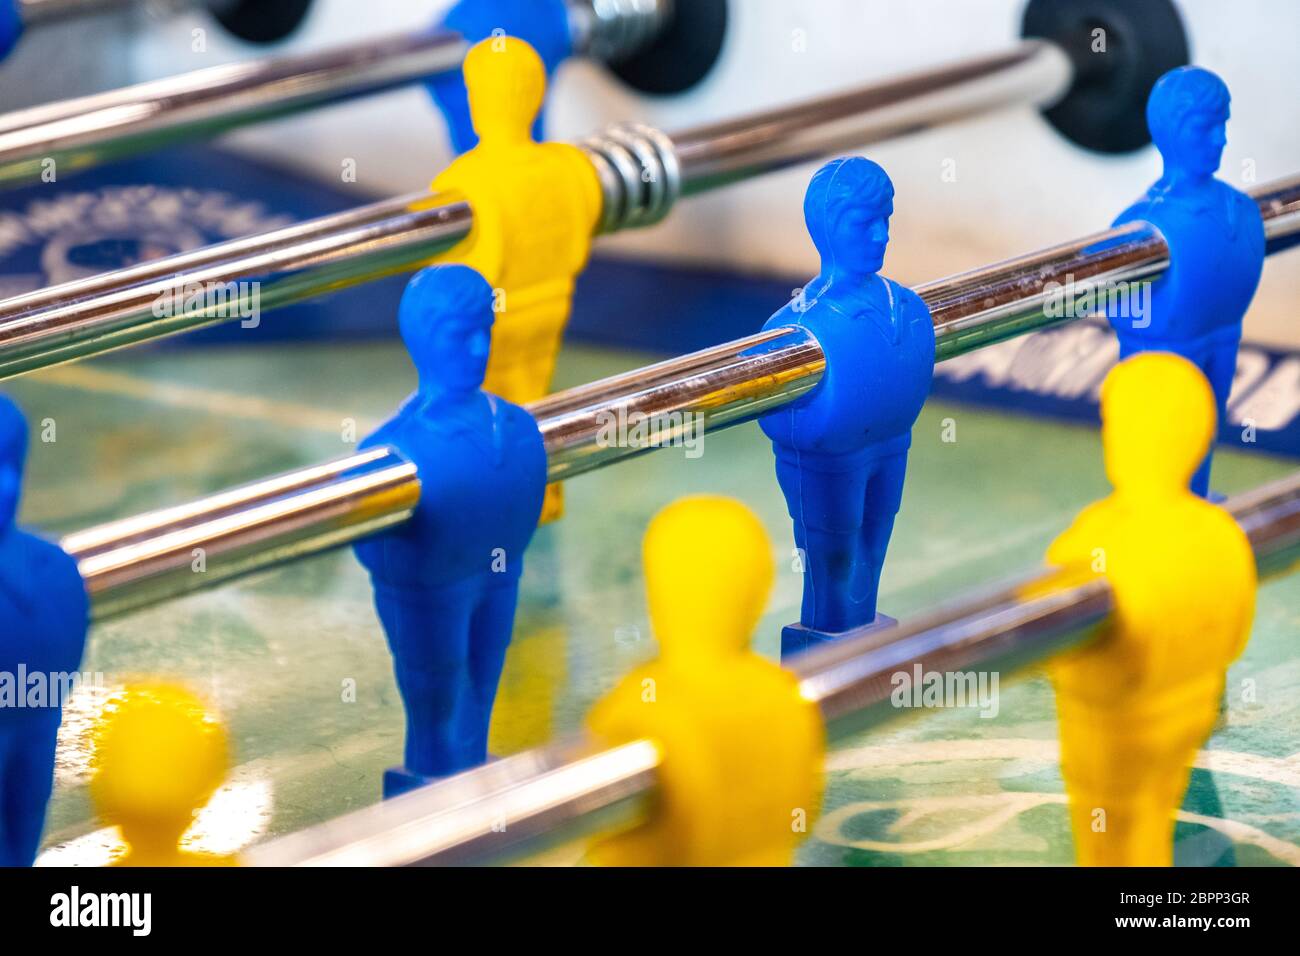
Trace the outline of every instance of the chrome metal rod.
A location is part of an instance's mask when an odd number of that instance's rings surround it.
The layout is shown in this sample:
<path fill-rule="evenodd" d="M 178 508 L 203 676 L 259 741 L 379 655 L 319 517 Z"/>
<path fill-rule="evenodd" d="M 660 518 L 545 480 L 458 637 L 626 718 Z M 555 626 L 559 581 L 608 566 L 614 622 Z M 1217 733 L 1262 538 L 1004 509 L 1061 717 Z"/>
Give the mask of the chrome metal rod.
<path fill-rule="evenodd" d="M 1014 105 L 1051 106 L 1067 92 L 1073 80 L 1073 68 L 1067 54 L 1053 42 L 1026 39 L 1007 52 L 970 59 L 855 90 L 751 117 L 696 128 L 673 136 L 687 195 L 853 148 Z"/>
<path fill-rule="evenodd" d="M 195 138 L 209 137 L 230 129 L 419 82 L 460 67 L 469 44 L 455 32 L 428 30 L 370 39 L 322 51 L 273 57 L 219 66 L 110 91 L 0 115 L 0 187 L 38 179 L 53 160 L 56 169 L 75 170 Z M 646 45 L 663 29 L 672 12 L 670 0 L 638 0 L 634 3 L 585 0 L 568 0 L 574 52 L 614 61 Z M 123 5 L 129 0 L 23 0 L 22 15 L 27 22 L 41 22 Z"/>
<path fill-rule="evenodd" d="M 1169 266 L 1169 251 L 1164 239 L 1153 225 L 1137 222 L 1000 263 L 915 287 L 917 292 L 930 308 L 936 331 L 936 361 L 941 361 L 1004 340 L 1092 314 L 1086 304 L 1110 289 L 1125 288 L 1119 284 L 1159 278 Z"/>
<path fill-rule="evenodd" d="M 1158 280 L 1169 266 L 1169 249 L 1156 227 L 1144 222 L 1134 222 L 1035 253 L 917 286 L 916 290 L 929 307 L 935 324 L 938 362 L 1024 334 L 1074 320 L 1101 311 L 1106 298 L 1124 291 L 1129 283 Z M 1282 251 L 1300 239 L 1300 175 L 1257 186 L 1250 194 L 1258 203 L 1268 241 L 1267 254 Z"/>
<path fill-rule="evenodd" d="M 418 503 L 420 487 L 415 467 L 385 447 L 272 478 L 183 505 L 103 525 L 64 537 L 62 547 L 75 557 L 92 596 L 96 618 L 193 591 L 303 554 L 323 551 L 405 521 Z"/>
<path fill-rule="evenodd" d="M 806 393 L 820 381 L 826 364 L 822 349 L 807 330 L 790 327 L 766 332 L 554 394 L 527 406 L 538 422 L 548 454 L 548 478 L 565 479 L 661 447 L 674 446 L 755 417 Z M 644 438 L 636 437 L 637 426 L 644 426 Z"/>
<path fill-rule="evenodd" d="M 127 7 L 143 5 L 146 0 L 17 0 L 16 5 L 19 17 L 25 27 L 36 27 L 69 19 L 109 12 Z"/>
<path fill-rule="evenodd" d="M 826 357 L 811 334 L 793 326 L 769 331 L 549 396 L 528 406 L 537 420 L 548 452 L 549 477 L 557 481 L 661 447 L 701 440 L 704 434 L 752 419 L 811 390 L 824 372 Z M 240 490 L 129 522 L 131 534 L 124 534 L 120 524 L 71 536 L 62 544 L 81 564 L 96 620 L 346 543 L 373 531 L 360 520 L 338 528 L 331 512 L 320 538 L 301 530 L 316 512 L 313 483 L 320 467 L 335 467 L 331 480 L 345 485 L 349 479 L 346 466 L 321 466 L 273 479 L 281 490 L 273 513 L 261 510 L 262 496 L 259 490 L 246 506 L 251 522 L 242 528 L 239 514 L 229 509 L 230 498 L 242 503 L 246 492 Z M 932 310 L 940 361 L 1016 335 L 1090 314 L 1076 305 L 1103 281 L 1149 275 L 1168 258 L 1163 241 L 1148 224 L 1136 224 L 926 285 L 918 290 Z M 405 499 L 389 498 L 398 522 L 410 512 Z M 203 548 L 205 572 L 192 573 L 192 549 Z M 387 449 L 387 463 L 395 467 L 407 464 L 396 450 Z M 136 522 L 149 525 L 147 541 L 134 531 Z M 411 472 L 408 492 L 418 500 L 418 482 Z M 1046 308 L 1059 285 L 1059 309 Z M 88 534 L 99 544 L 93 554 L 85 548 Z"/>
<path fill-rule="evenodd" d="M 459 67 L 468 47 L 460 35 L 441 31 L 391 36 L 322 51 L 228 64 L 115 90 L 25 109 L 0 116 L 0 186 L 38 179 L 53 160 L 55 170 L 75 170 L 196 137 L 206 137 L 231 128 L 409 84 Z"/>
<path fill-rule="evenodd" d="M 1059 50 L 1032 40 L 1006 55 L 984 58 L 897 81 L 671 136 L 640 127 L 617 129 L 584 144 L 604 179 L 606 211 L 603 231 L 652 223 L 665 215 L 679 193 L 695 193 L 839 149 L 847 144 L 871 142 L 936 117 L 962 116 L 957 106 L 972 111 L 1021 102 L 1057 85 L 1042 73 L 1058 60 Z M 0 379 L 240 316 L 247 313 L 249 296 L 268 269 L 294 292 L 279 305 L 376 278 L 394 271 L 386 259 L 343 270 L 337 266 L 352 254 L 364 259 L 370 243 L 366 235 L 338 235 L 349 227 L 340 217 L 326 217 L 285 230 L 215 246 L 0 301 Z M 435 242 L 422 231 L 428 220 L 408 218 L 408 200 L 370 205 L 351 214 L 406 250 L 408 267 L 413 268 L 445 248 L 444 241 L 464 234 L 440 230 Z M 160 297 L 174 298 L 174 290 L 233 283 L 238 299 L 218 296 L 224 315 L 200 308 L 193 323 L 155 314 Z M 330 241 L 329 268 L 318 269 L 314 250 L 301 245 Z M 0 117 L 0 159 L 5 147 L 4 119 Z M 647 162 L 656 167 L 656 176 L 643 176 Z M 260 308 L 272 308 L 263 289 Z M 457 218 L 467 234 L 470 220 Z"/>
<path fill-rule="evenodd" d="M 424 788 L 254 848 L 243 855 L 243 864 L 266 866 L 309 865 L 319 866 L 450 865 L 500 861 L 514 847 L 534 854 L 602 829 L 635 825 L 645 819 L 660 757 L 657 746 L 645 739 L 607 750 L 581 737 L 537 748 L 455 776 L 434 788 Z"/>
<path fill-rule="evenodd" d="M 467 203 L 451 197 L 419 195 L 405 197 L 148 262 L 105 276 L 93 276 L 7 300 L 0 315 L 0 379 L 145 341 L 225 322 L 259 323 L 265 311 L 314 297 L 324 289 L 348 287 L 374 278 L 413 270 L 468 236 L 473 216 Z"/>
<path fill-rule="evenodd" d="M 660 755 L 652 740 L 640 740 L 605 750 L 589 739 L 577 739 L 529 751 L 251 849 L 243 861 L 251 865 L 423 865 L 497 862 L 533 854 L 556 843 L 643 821 L 652 801 Z M 953 603 L 889 631 L 863 634 L 797 657 L 794 662 L 803 697 L 820 705 L 832 741 L 895 715 L 890 703 L 894 675 L 921 666 L 926 672 L 1013 671 L 1085 640 L 1112 610 L 1110 589 L 1104 578 L 1085 580 L 1049 569 Z M 1300 471 L 1228 502 L 1226 507 L 1249 533 L 1259 566 L 1275 573 L 1296 569 L 1300 548 Z"/>
<path fill-rule="evenodd" d="M 1268 254 L 1293 246 L 1300 237 L 1300 174 L 1259 186 L 1249 192 L 1259 203 L 1264 220 Z"/>

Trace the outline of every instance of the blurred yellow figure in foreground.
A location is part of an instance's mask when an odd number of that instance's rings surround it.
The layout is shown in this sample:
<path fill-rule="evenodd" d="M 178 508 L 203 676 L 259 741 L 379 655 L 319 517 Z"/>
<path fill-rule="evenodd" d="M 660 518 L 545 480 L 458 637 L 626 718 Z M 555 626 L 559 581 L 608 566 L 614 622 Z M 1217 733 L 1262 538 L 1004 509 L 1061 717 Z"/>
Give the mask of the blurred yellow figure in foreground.
<path fill-rule="evenodd" d="M 93 803 L 102 821 L 118 827 L 129 849 L 117 866 L 198 866 L 233 865 L 233 859 L 183 851 L 178 844 L 200 810 L 226 778 L 230 768 L 230 749 L 226 730 L 198 698 L 181 688 L 163 684 L 140 684 L 127 687 L 111 699 L 95 728 L 94 771 L 89 788 Z"/>
<path fill-rule="evenodd" d="M 661 753 L 659 800 L 648 825 L 610 838 L 593 849 L 593 861 L 609 865 L 790 865 L 797 843 L 806 835 L 819 810 L 824 732 L 818 707 L 801 697 L 795 675 L 750 650 L 751 636 L 762 614 L 775 576 L 771 542 L 757 517 L 739 502 L 721 497 L 701 496 L 682 499 L 663 509 L 651 522 L 642 545 L 650 620 L 660 648 L 659 658 L 636 669 L 592 709 L 588 723 L 595 736 L 611 744 L 646 738 L 656 741 Z"/>
<path fill-rule="evenodd" d="M 1102 435 L 1106 471 L 1115 492 L 1085 509 L 1048 550 L 1048 563 L 1106 576 L 1114 595 L 1115 613 L 1099 634 L 1080 649 L 1061 655 L 1048 667 L 1058 699 L 1062 772 L 1070 799 L 1070 812 L 1078 863 L 1091 866 L 1171 866 L 1175 817 L 1188 785 L 1191 764 L 1216 722 L 1224 692 L 1226 670 L 1248 641 L 1254 609 L 1257 570 L 1247 536 L 1225 510 L 1192 494 L 1187 485 L 1216 434 L 1215 400 L 1208 381 L 1192 363 L 1170 353 L 1149 352 L 1130 358 L 1111 371 L 1102 388 Z"/>

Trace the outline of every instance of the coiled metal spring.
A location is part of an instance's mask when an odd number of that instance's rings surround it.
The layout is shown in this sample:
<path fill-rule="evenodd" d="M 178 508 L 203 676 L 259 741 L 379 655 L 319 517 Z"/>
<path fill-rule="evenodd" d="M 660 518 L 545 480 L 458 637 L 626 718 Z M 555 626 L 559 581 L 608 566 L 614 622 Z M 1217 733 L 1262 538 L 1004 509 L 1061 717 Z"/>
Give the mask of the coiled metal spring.
<path fill-rule="evenodd" d="M 666 216 L 681 194 L 681 171 L 674 144 L 668 134 L 644 124 L 626 123 L 614 126 L 580 143 L 598 172 L 604 195 L 604 213 L 598 231 L 605 233 L 657 223 Z"/>
<path fill-rule="evenodd" d="M 651 43 L 665 28 L 673 13 L 673 0 L 571 0 L 570 11 L 577 27 L 577 34 L 585 39 L 580 44 L 590 56 L 603 62 L 614 63 L 632 56 Z"/>

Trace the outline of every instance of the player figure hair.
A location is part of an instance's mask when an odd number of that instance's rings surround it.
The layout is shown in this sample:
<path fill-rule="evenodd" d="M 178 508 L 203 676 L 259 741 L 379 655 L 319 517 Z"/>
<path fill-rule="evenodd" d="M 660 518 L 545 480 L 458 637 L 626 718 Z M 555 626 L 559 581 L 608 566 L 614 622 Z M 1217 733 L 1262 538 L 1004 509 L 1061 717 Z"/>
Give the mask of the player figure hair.
<path fill-rule="evenodd" d="M 829 252 L 829 236 L 823 227 L 835 223 L 848 208 L 865 208 L 882 214 L 892 204 L 894 189 L 888 174 L 876 163 L 863 157 L 844 157 L 829 162 L 813 176 L 805 197 L 804 208 L 806 222 L 817 249 L 825 255 Z"/>
<path fill-rule="evenodd" d="M 462 265 L 439 265 L 424 269 L 409 282 L 399 307 L 399 332 L 419 374 L 419 391 L 423 393 L 461 392 L 467 388 L 476 389 L 482 384 L 481 372 L 472 383 L 467 380 L 456 384 L 446 376 L 446 344 L 442 339 L 449 328 L 472 331 L 491 330 L 495 316 L 492 306 L 493 295 L 491 287 L 477 271 Z M 437 289 L 438 295 L 429 295 L 425 287 Z M 461 361 L 472 361 L 467 354 Z"/>
<path fill-rule="evenodd" d="M 451 320 L 463 325 L 491 325 L 493 320 L 492 303 L 492 290 L 484 278 L 474 269 L 458 264 L 430 266 L 416 274 L 408 284 L 399 306 L 399 324 L 404 340 L 411 334 L 421 338 L 439 322 Z M 421 288 L 427 284 L 437 285 L 439 296 L 421 295 Z"/>
<path fill-rule="evenodd" d="M 1174 133 L 1190 115 L 1209 114 L 1221 120 L 1226 120 L 1231 99 L 1229 91 L 1223 80 L 1211 71 L 1198 67 L 1186 66 L 1166 72 L 1155 84 L 1148 100 L 1146 115 L 1150 131 L 1157 146 L 1171 141 Z"/>

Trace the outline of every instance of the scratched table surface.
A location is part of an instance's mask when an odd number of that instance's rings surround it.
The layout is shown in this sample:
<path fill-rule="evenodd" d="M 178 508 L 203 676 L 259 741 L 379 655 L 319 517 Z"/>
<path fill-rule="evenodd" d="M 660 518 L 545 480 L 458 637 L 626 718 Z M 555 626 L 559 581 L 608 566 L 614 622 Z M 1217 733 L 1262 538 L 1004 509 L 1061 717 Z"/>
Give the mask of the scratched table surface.
<path fill-rule="evenodd" d="M 103 674 L 103 688 L 78 691 L 65 720 L 42 863 L 97 864 L 121 851 L 114 831 L 95 819 L 87 796 L 91 725 L 106 693 L 135 677 L 160 676 L 185 682 L 213 702 L 232 730 L 237 765 L 188 834 L 189 845 L 224 854 L 376 802 L 383 768 L 401 761 L 401 707 L 365 575 L 344 549 L 95 626 L 83 670 Z M 413 372 L 397 343 L 352 343 L 123 353 L 6 383 L 35 426 L 22 519 L 32 526 L 57 535 L 351 452 L 349 421 L 362 434 L 395 408 L 414 383 Z M 706 437 L 700 458 L 671 447 L 569 482 L 564 521 L 541 529 L 528 553 L 520 609 L 493 725 L 493 752 L 507 754 L 577 729 L 592 702 L 653 651 L 639 565 L 640 537 L 653 512 L 682 494 L 707 492 L 738 496 L 758 512 L 771 532 L 779 576 L 755 645 L 775 657 L 780 625 L 796 619 L 800 588 L 791 534 L 765 440 L 753 424 Z M 825 808 L 799 858 L 811 865 L 1065 865 L 1072 861 L 1050 685 L 1040 672 L 1001 685 L 995 714 L 973 708 L 933 710 L 877 727 L 837 746 L 828 757 Z M 1083 505 L 1106 493 L 1096 430 L 931 402 L 916 428 L 907 489 L 883 583 L 882 610 L 899 617 L 1037 565 L 1047 544 Z M 1197 763 L 1178 831 L 1177 859 L 1184 864 L 1297 865 L 1300 851 L 1300 575 L 1264 586 L 1251 644 L 1230 673 L 1224 719 Z M 556 387 L 579 384 L 649 362 L 653 356 L 570 346 L 561 358 Z M 1223 492 L 1241 491 L 1288 472 L 1296 463 L 1241 453 L 1220 453 L 1214 483 Z"/>

